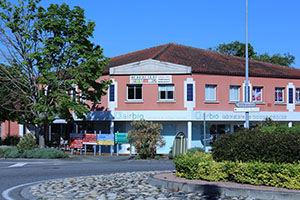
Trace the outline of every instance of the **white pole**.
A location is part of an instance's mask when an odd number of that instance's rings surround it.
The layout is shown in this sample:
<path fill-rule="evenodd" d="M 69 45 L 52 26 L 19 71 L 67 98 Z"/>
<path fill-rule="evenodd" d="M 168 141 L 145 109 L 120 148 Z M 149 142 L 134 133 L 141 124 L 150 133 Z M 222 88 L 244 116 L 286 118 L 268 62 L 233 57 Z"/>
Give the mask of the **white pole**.
<path fill-rule="evenodd" d="M 245 102 L 250 102 L 250 93 L 249 89 L 248 70 L 248 0 L 246 0 L 246 50 L 245 55 L 246 53 L 245 74 L 245 80 L 246 78 L 245 85 Z M 245 115 L 245 120 L 246 120 L 245 124 L 245 128 L 249 129 L 249 112 L 246 112 Z"/>

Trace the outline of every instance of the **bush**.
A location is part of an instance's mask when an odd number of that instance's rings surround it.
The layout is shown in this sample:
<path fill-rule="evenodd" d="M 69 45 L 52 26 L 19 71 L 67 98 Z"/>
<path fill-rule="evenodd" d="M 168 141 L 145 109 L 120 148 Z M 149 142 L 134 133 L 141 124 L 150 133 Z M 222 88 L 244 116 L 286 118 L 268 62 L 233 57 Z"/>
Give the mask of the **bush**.
<path fill-rule="evenodd" d="M 35 135 L 35 133 L 31 131 L 32 132 L 30 132 L 26 134 L 25 135 L 25 136 L 20 139 L 20 141 L 17 146 L 19 152 L 22 153 L 27 150 L 29 150 L 33 149 L 37 147 Z"/>
<path fill-rule="evenodd" d="M 161 157 L 158 155 L 156 155 L 154 159 L 156 160 L 160 160 Z"/>
<path fill-rule="evenodd" d="M 188 149 L 187 153 L 188 152 L 194 153 L 199 152 L 205 152 L 203 148 L 199 147 L 195 147 Z"/>
<path fill-rule="evenodd" d="M 128 132 L 127 138 L 129 142 L 129 143 L 133 145 L 140 156 L 143 159 L 150 158 L 148 157 L 154 158 L 156 151 L 156 147 L 161 147 L 165 145 L 163 138 L 160 134 L 162 128 L 161 124 L 150 122 L 144 121 L 146 120 L 143 120 L 139 121 L 134 121 L 130 124 L 133 126 L 133 129 Z"/>
<path fill-rule="evenodd" d="M 1 149 L 3 150 L 3 157 L 6 158 L 17 158 L 21 157 L 21 154 L 19 153 L 17 148 L 15 147 L 9 147 Z"/>
<path fill-rule="evenodd" d="M 20 139 L 20 137 L 18 136 L 10 136 L 6 137 L 3 141 L 3 145 L 15 146 L 19 143 Z"/>
<path fill-rule="evenodd" d="M 300 134 L 287 133 L 285 134 L 275 134 L 267 132 L 262 132 L 257 129 L 253 130 L 249 130 L 245 129 L 245 130 L 235 133 L 222 136 L 217 139 L 212 145 L 212 155 L 215 161 L 240 161 L 244 162 L 257 161 L 265 162 L 286 163 L 291 163 L 299 161 L 300 149 Z"/>
<path fill-rule="evenodd" d="M 264 163 L 260 162 L 247 163 L 239 162 L 232 162 L 228 161 L 220 162 L 216 162 L 212 159 L 211 155 L 202 153 L 187 153 L 187 154 L 176 156 L 174 160 L 175 164 L 176 171 L 176 175 L 182 177 L 190 179 L 200 179 L 210 181 L 227 181 L 257 185 L 262 185 L 280 187 L 291 189 L 300 189 L 300 163 L 292 164 Z"/>
<path fill-rule="evenodd" d="M 3 157 L 4 157 L 4 151 L 1 147 L 0 149 L 0 158 Z"/>
<path fill-rule="evenodd" d="M 27 158 L 34 158 L 51 159 L 60 158 L 64 158 L 68 157 L 67 153 L 61 151 L 56 149 L 44 148 L 34 148 L 36 149 L 29 150 L 25 150 L 23 154 L 22 153 L 22 157 Z"/>

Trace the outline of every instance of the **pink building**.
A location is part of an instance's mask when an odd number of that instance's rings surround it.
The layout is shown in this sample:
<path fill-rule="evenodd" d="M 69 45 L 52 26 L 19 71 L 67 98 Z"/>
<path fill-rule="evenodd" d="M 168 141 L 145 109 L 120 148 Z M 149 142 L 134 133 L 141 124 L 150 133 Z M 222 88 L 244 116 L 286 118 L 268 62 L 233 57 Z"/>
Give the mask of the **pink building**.
<path fill-rule="evenodd" d="M 75 125 L 68 125 L 62 120 L 56 120 L 49 128 L 49 141 L 58 135 L 68 140 L 68 132 L 80 132 L 80 131 L 109 133 L 118 132 L 126 132 L 131 129 L 130 124 L 133 120 L 143 119 L 158 122 L 163 125 L 162 133 L 167 143 L 165 147 L 158 149 L 158 153 L 168 153 L 176 133 L 181 131 L 188 137 L 188 147 L 203 147 L 204 132 L 206 132 L 208 138 L 215 138 L 222 134 L 233 132 L 244 125 L 246 115 L 242 112 L 234 112 L 235 103 L 244 100 L 245 68 L 245 59 L 181 45 L 171 43 L 111 58 L 110 64 L 99 79 L 111 79 L 113 82 L 107 94 L 97 104 L 93 105 L 92 111 L 85 121 L 75 118 Z M 259 112 L 250 112 L 250 125 L 253 126 L 268 117 L 274 120 L 291 125 L 300 122 L 300 70 L 257 61 L 249 61 L 249 78 L 251 89 L 250 93 L 251 99 L 259 108 Z M 8 122 L 2 125 L 2 137 L 7 135 Z M 21 132 L 22 126 L 18 125 L 12 129 L 19 128 L 16 133 Z M 126 151 L 128 145 L 123 145 L 121 153 Z M 204 118 L 206 122 L 206 131 L 204 131 Z M 209 146 L 209 139 L 205 142 Z"/>

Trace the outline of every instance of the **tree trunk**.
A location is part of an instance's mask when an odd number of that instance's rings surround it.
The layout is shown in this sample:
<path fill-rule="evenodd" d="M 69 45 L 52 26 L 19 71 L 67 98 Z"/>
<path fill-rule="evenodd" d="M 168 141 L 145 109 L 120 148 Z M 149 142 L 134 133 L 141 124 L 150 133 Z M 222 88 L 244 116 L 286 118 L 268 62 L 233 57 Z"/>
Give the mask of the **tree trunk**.
<path fill-rule="evenodd" d="M 38 129 L 39 135 L 38 133 L 39 141 L 39 148 L 45 148 L 45 143 L 44 130 L 43 126 L 39 126 Z"/>

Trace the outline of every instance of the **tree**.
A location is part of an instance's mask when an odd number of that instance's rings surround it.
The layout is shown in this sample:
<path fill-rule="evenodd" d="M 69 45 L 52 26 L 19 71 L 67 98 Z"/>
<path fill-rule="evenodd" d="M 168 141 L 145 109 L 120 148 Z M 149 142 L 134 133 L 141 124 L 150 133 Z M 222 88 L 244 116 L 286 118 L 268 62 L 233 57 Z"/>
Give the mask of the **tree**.
<path fill-rule="evenodd" d="M 221 53 L 228 55 L 230 55 L 242 57 L 246 58 L 245 52 L 246 52 L 245 48 L 245 44 L 237 41 L 226 44 L 224 42 L 223 44 L 219 44 L 218 46 L 213 48 L 209 48 L 209 50 Z M 248 57 L 250 58 L 254 58 L 257 53 L 254 50 L 253 46 L 250 44 L 248 44 Z"/>
<path fill-rule="evenodd" d="M 160 133 L 162 129 L 162 125 L 157 123 L 150 122 L 143 120 L 139 121 L 133 121 L 131 124 L 133 128 L 133 129 L 128 132 L 127 139 L 129 143 L 133 145 L 143 160 L 144 159 L 150 157 L 154 158 L 156 151 L 156 147 L 161 147 L 165 145 L 165 142 L 160 134 Z"/>
<path fill-rule="evenodd" d="M 248 58 L 253 60 L 257 60 L 274 64 L 276 64 L 284 66 L 289 66 L 289 67 L 294 63 L 295 57 L 289 53 L 284 53 L 283 56 L 280 54 L 275 54 L 271 56 L 267 53 L 261 54 L 257 54 L 259 53 L 255 52 L 253 47 L 249 42 L 248 44 Z M 213 48 L 209 48 L 209 50 L 229 55 L 237 56 L 242 57 L 246 57 L 245 54 L 246 50 L 245 49 L 245 43 L 241 43 L 237 41 L 226 44 L 224 42 L 223 44 L 219 44 L 218 46 Z"/>
<path fill-rule="evenodd" d="M 76 7 L 72 9 L 66 4 L 58 5 L 53 3 L 46 9 L 39 5 L 40 0 L 18 0 L 18 4 L 14 5 L 6 0 L 0 0 L 0 42 L 4 48 L 0 48 L 0 60 L 3 64 L 0 69 L 0 82 L 5 84 L 1 84 L 0 93 L 1 97 L 5 97 L 0 103 L 0 112 L 9 114 L 4 119 L 17 121 L 22 124 L 37 127 L 39 131 L 40 146 L 44 144 L 43 131 L 43 127 L 54 121 L 56 117 L 72 121 L 74 112 L 80 118 L 84 118 L 89 112 L 88 100 L 95 102 L 105 93 L 108 87 L 109 81 L 96 81 L 102 74 L 103 69 L 108 63 L 108 59 L 102 55 L 103 50 L 99 46 L 94 44 L 90 40 L 93 36 L 95 23 L 90 21 L 86 22 L 83 9 Z"/>

